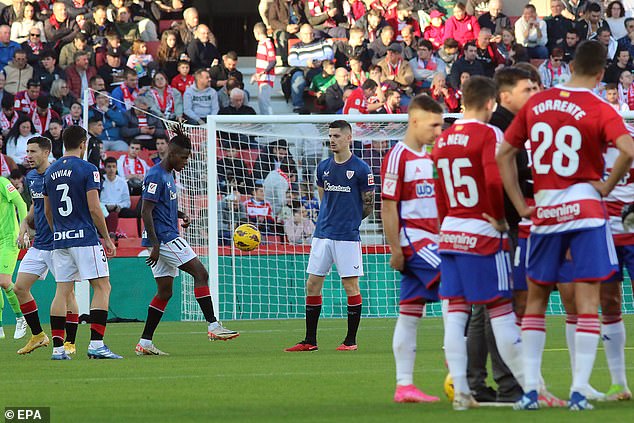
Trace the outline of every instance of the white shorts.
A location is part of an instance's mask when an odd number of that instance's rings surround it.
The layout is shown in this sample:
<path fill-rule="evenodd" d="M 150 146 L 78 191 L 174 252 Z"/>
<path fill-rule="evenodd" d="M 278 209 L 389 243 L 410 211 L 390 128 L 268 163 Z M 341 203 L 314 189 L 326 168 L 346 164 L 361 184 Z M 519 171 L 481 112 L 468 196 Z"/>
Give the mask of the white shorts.
<path fill-rule="evenodd" d="M 57 249 L 52 252 L 52 258 L 54 269 L 54 273 L 57 282 L 73 282 L 77 280 L 91 280 L 109 276 L 109 269 L 106 254 L 101 244 L 93 246 L 72 247 L 61 249 Z"/>
<path fill-rule="evenodd" d="M 154 277 L 176 277 L 179 273 L 178 268 L 182 265 L 197 257 L 196 253 L 192 249 L 188 243 L 181 237 L 179 237 L 165 244 L 161 242 L 160 249 L 159 258 L 156 264 L 151 268 Z"/>
<path fill-rule="evenodd" d="M 361 245 L 360 241 L 342 241 L 327 239 L 313 238 L 310 253 L 307 269 L 307 273 L 319 276 L 326 276 L 330 271 L 334 263 L 338 272 L 341 277 L 354 277 L 363 276 L 363 271 Z"/>
<path fill-rule="evenodd" d="M 38 276 L 38 280 L 44 280 L 50 270 L 54 277 L 55 275 L 52 259 L 52 251 L 42 250 L 33 247 L 28 249 L 19 266 L 18 273 L 25 273 Z"/>

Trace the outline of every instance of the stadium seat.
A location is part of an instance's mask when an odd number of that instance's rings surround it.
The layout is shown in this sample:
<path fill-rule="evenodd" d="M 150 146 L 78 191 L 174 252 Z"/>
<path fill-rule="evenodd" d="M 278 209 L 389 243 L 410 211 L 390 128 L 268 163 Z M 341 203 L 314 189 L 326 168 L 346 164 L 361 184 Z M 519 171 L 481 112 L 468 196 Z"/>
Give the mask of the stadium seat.
<path fill-rule="evenodd" d="M 161 33 L 166 30 L 171 28 L 174 23 L 179 23 L 182 21 L 180 20 L 160 20 L 159 23 L 159 29 L 158 27 L 159 33 Z"/>
<path fill-rule="evenodd" d="M 106 151 L 106 156 L 108 157 L 112 157 L 116 159 L 125 154 L 127 154 L 127 152 L 113 151 Z"/>
<path fill-rule="evenodd" d="M 138 157 L 144 160 L 149 164 L 147 165 L 152 166 L 153 164 L 150 158 L 150 156 L 157 152 L 155 151 L 157 150 L 150 150 L 144 149 L 139 152 Z"/>
<path fill-rule="evenodd" d="M 141 242 L 141 238 L 122 238 L 117 241 L 117 247 L 120 248 L 142 248 Z"/>
<path fill-rule="evenodd" d="M 137 218 L 120 218 L 118 224 L 118 231 L 125 233 L 128 238 L 140 238 L 140 234 L 138 230 L 137 222 Z"/>
<path fill-rule="evenodd" d="M 156 60 L 158 56 L 157 55 L 160 44 L 160 41 L 147 41 L 146 44 L 147 50 L 147 54 L 150 54 Z"/>

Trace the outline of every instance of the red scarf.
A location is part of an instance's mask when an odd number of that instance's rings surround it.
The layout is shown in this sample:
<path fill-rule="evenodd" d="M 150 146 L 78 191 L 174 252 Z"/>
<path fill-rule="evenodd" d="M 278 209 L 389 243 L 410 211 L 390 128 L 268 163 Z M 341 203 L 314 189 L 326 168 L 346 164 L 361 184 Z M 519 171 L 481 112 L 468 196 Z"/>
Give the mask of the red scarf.
<path fill-rule="evenodd" d="M 141 162 L 138 158 L 135 158 L 134 161 L 134 173 L 132 174 L 139 175 L 143 175 L 144 173 L 144 168 Z M 130 170 L 130 166 L 128 164 L 128 159 L 129 161 L 128 155 L 124 155 L 124 160 L 123 164 L 124 174 L 126 177 L 131 174 Z"/>
<path fill-rule="evenodd" d="M 32 50 L 35 55 L 38 55 L 39 53 L 43 48 L 43 44 L 40 42 L 31 42 L 30 39 L 27 43 Z"/>
<path fill-rule="evenodd" d="M 49 107 L 46 112 L 46 116 L 43 123 L 42 121 L 43 117 L 38 114 L 36 109 L 33 110 L 30 116 L 32 122 L 36 133 L 43 134 L 48 128 L 50 123 L 51 117 L 51 112 Z"/>
<path fill-rule="evenodd" d="M 121 84 L 121 88 L 123 95 L 123 99 L 127 110 L 131 109 L 134 103 L 134 101 L 138 95 L 138 88 L 134 89 L 135 90 L 131 93 L 129 89 L 126 84 Z"/>
<path fill-rule="evenodd" d="M 397 77 L 399 72 L 400 66 L 402 62 L 400 59 L 396 65 L 397 66 L 394 66 L 390 63 L 388 63 L 388 66 L 389 70 L 393 76 Z"/>
<path fill-rule="evenodd" d="M 64 128 L 68 127 L 69 126 L 83 126 L 83 119 L 80 117 L 79 119 L 75 119 L 69 114 L 62 116 L 62 119 L 64 124 Z"/>
<path fill-rule="evenodd" d="M 57 21 L 56 17 L 53 14 L 49 19 L 49 21 L 53 27 L 57 30 L 59 30 L 61 26 L 61 23 Z"/>
<path fill-rule="evenodd" d="M 367 74 L 363 71 L 362 70 L 359 74 L 355 74 L 355 73 L 351 71 L 350 74 L 350 83 L 357 86 L 361 86 L 367 79 Z"/>
<path fill-rule="evenodd" d="M 3 154 L 1 152 L 0 155 L 0 176 L 7 176 L 10 174 L 11 170 Z"/>
<path fill-rule="evenodd" d="M 631 85 L 627 91 L 624 91 L 624 88 L 620 83 L 618 87 L 619 89 L 619 100 L 621 103 L 625 103 L 629 105 L 630 110 L 632 110 L 634 106 L 634 84 Z"/>
<path fill-rule="evenodd" d="M 159 92 L 157 89 L 153 88 L 150 90 L 154 98 L 158 102 L 159 110 L 167 117 L 174 113 L 174 100 L 171 91 L 167 86 L 163 89 L 162 98 L 159 94 Z"/>

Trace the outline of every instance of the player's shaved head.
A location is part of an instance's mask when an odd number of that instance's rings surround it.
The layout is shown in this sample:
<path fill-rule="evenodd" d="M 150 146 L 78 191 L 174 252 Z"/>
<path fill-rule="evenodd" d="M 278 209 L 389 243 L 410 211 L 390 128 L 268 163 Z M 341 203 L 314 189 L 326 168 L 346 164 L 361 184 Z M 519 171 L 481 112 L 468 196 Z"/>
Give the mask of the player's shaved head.
<path fill-rule="evenodd" d="M 497 88 L 495 82 L 490 78 L 482 76 L 472 76 L 469 80 L 464 83 L 462 91 L 463 95 L 462 101 L 465 109 L 474 110 L 482 110 L 486 108 L 488 101 L 497 99 Z"/>
<path fill-rule="evenodd" d="M 31 138 L 27 141 L 27 145 L 33 144 L 37 144 L 42 150 L 51 152 L 52 146 L 51 140 L 46 137 L 40 136 L 36 136 Z"/>
<path fill-rule="evenodd" d="M 571 64 L 572 66 L 573 73 L 581 76 L 592 77 L 596 76 L 602 73 L 605 67 L 606 63 L 607 52 L 606 47 L 599 42 L 594 40 L 587 40 L 580 43 L 576 49 L 575 57 Z"/>
<path fill-rule="evenodd" d="M 86 131 L 82 127 L 78 126 L 70 126 L 63 130 L 62 137 L 64 146 L 66 150 L 75 150 L 79 148 L 82 142 L 86 142 L 87 138 Z"/>
<path fill-rule="evenodd" d="M 352 133 L 352 129 L 350 124 L 346 121 L 344 120 L 335 120 L 329 124 L 329 129 L 339 129 L 343 132 L 350 134 Z"/>
<path fill-rule="evenodd" d="M 443 110 L 439 103 L 434 100 L 434 99 L 427 95 L 418 95 L 412 99 L 408 107 L 408 114 L 411 115 L 415 112 L 419 110 L 431 113 L 438 114 L 442 114 Z"/>

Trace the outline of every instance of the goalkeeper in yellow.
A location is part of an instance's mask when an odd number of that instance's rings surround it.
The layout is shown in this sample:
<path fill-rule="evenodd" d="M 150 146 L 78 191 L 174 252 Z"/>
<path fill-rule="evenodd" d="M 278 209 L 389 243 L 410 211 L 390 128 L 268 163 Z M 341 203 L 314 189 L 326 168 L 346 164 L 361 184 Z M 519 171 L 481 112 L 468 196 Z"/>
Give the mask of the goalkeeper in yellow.
<path fill-rule="evenodd" d="M 26 334 L 26 322 L 20 310 L 19 302 L 13 290 L 12 276 L 16 265 L 19 251 L 17 244 L 17 239 L 19 232 L 18 216 L 20 220 L 27 218 L 27 207 L 20 194 L 7 178 L 0 177 L 0 286 L 3 290 L 11 307 L 16 315 L 16 329 L 14 335 L 14 339 L 20 339 Z M 5 337 L 4 331 L 2 327 L 2 310 L 4 306 L 4 299 L 0 292 L 0 339 Z"/>

